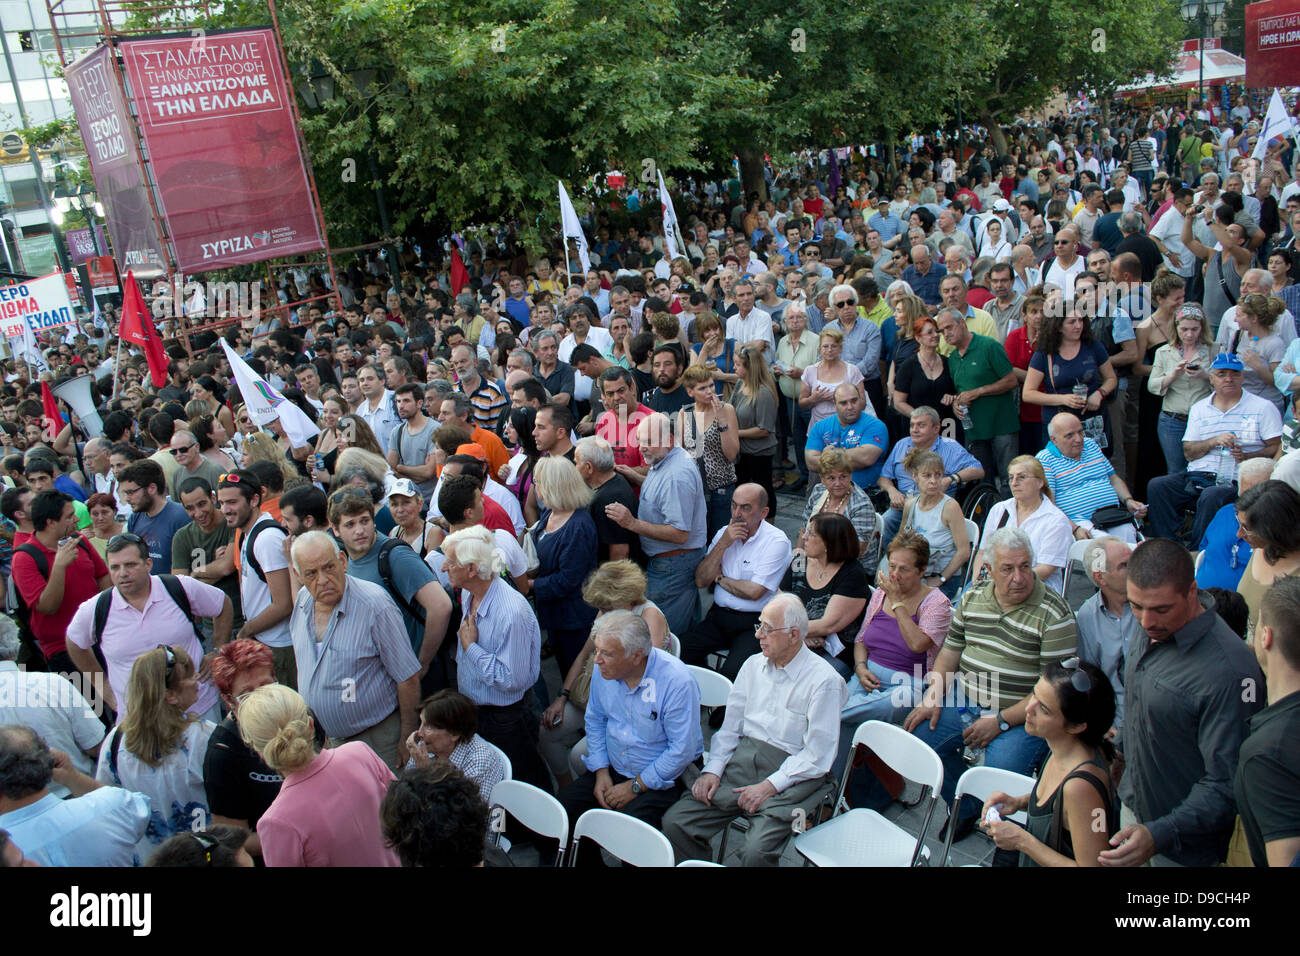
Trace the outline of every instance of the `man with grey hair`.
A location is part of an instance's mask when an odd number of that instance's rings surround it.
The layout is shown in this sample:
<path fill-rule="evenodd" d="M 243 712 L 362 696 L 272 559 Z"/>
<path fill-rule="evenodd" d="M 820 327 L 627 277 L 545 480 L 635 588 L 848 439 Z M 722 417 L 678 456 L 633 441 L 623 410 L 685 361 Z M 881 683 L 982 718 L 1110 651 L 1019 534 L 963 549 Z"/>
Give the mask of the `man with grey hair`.
<path fill-rule="evenodd" d="M 572 826 L 583 812 L 597 807 L 624 812 L 658 829 L 665 812 L 681 797 L 684 789 L 681 778 L 686 769 L 696 763 L 703 752 L 699 687 L 688 667 L 667 651 L 653 646 L 648 625 L 637 613 L 617 609 L 598 618 L 591 631 L 595 662 L 585 714 L 587 753 L 583 760 L 588 772 L 558 793 Z M 581 843 L 574 848 L 577 865 L 599 865 L 599 856 Z"/>
<path fill-rule="evenodd" d="M 1092 664 L 1105 673 L 1111 684 L 1115 698 L 1114 729 L 1119 732 L 1123 724 L 1123 680 L 1126 652 L 1139 628 L 1128 601 L 1127 588 L 1127 565 L 1132 551 L 1129 544 L 1112 535 L 1091 539 L 1085 548 L 1082 559 L 1083 569 L 1099 590 L 1076 611 L 1078 635 L 1078 655 L 1081 661 Z"/>
<path fill-rule="evenodd" d="M 964 770 L 963 747 L 985 752 L 985 765 L 1030 775 L 1047 753 L 1046 741 L 1028 735 L 1024 727 L 1026 710 L 1039 674 L 1047 663 L 1064 661 L 1075 653 L 1077 638 L 1074 615 L 1063 597 L 1045 585 L 1034 572 L 1034 551 L 1028 535 L 1019 528 L 1002 527 L 989 533 L 981 544 L 991 576 L 967 589 L 955 609 L 947 638 L 933 665 L 923 701 L 904 720 L 903 727 L 931 746 L 944 762 L 943 798 L 951 805 L 957 780 Z M 954 807 L 950 822 L 957 820 L 956 840 L 975 826 L 978 806 Z"/>
<path fill-rule="evenodd" d="M 29 859 L 43 866 L 79 867 L 138 866 L 144 862 L 135 855 L 135 847 L 151 824 L 150 797 L 115 786 L 106 786 L 62 760 L 31 727 L 7 723 L 0 726 L 0 826 Z M 49 789 L 55 781 L 73 795 L 63 800 Z"/>
<path fill-rule="evenodd" d="M 1240 325 L 1237 319 L 1239 304 L 1234 304 L 1223 313 L 1216 336 L 1216 345 L 1219 351 L 1232 351 L 1239 354 L 1249 340 L 1241 341 Z M 1250 268 L 1243 272 L 1239 299 L 1251 294 L 1273 295 L 1275 286 L 1274 278 L 1266 269 Z M 1289 309 L 1284 309 L 1268 333 L 1279 337 L 1284 350 L 1297 340 L 1296 319 Z M 1261 353 L 1261 358 L 1267 365 L 1279 360 L 1266 350 Z M 1288 355 L 1284 353 L 1280 358 L 1284 365 L 1295 360 L 1297 355 Z M 1282 376 L 1278 376 L 1285 384 L 1292 373 L 1284 371 Z M 1265 379 L 1265 385 L 1271 383 L 1272 375 Z M 1262 347 L 1266 344 L 1261 340 L 1258 345 Z"/>
<path fill-rule="evenodd" d="M 737 306 L 737 312 L 726 320 L 726 337 L 735 341 L 737 350 L 752 347 L 764 351 L 769 361 L 775 353 L 775 342 L 772 329 L 772 319 L 768 312 L 756 306 L 756 293 L 754 281 L 747 275 L 736 281 L 732 287 L 732 294 Z"/>
<path fill-rule="evenodd" d="M 511 351 L 507 357 L 507 369 L 511 371 L 521 370 L 533 375 L 535 368 L 534 354 L 523 348 L 516 348 Z"/>
<path fill-rule="evenodd" d="M 1118 220 L 1118 228 L 1122 238 L 1113 251 L 1113 260 L 1118 261 L 1126 254 L 1134 254 L 1141 264 L 1140 277 L 1142 283 L 1149 283 L 1154 279 L 1157 271 L 1163 261 L 1162 255 L 1154 240 L 1145 231 L 1142 215 L 1136 211 L 1130 210 L 1121 214 Z"/>
<path fill-rule="evenodd" d="M 452 365 L 458 379 L 457 384 L 460 391 L 469 396 L 473 409 L 473 421 L 481 427 L 489 430 L 495 426 L 504 408 L 509 406 L 509 399 L 500 390 L 496 383 L 479 373 L 476 349 L 464 343 L 452 349 Z"/>
<path fill-rule="evenodd" d="M 421 670 L 399 608 L 385 588 L 347 573 L 348 559 L 333 536 L 323 531 L 310 531 L 296 538 L 290 552 L 295 572 L 302 585 L 295 600 L 289 626 L 298 667 L 297 687 L 334 747 L 357 740 L 367 743 L 389 766 L 398 771 L 407 762 L 407 739 L 416 731 Z"/>
<path fill-rule="evenodd" d="M 559 359 L 559 336 L 548 330 L 540 332 L 533 337 L 532 344 L 537 361 L 537 368 L 534 374 L 551 395 L 552 403 L 568 406 L 572 412 L 575 402 L 576 374 L 572 366 Z"/>
<path fill-rule="evenodd" d="M 635 517 L 637 510 L 637 496 L 630 483 L 623 475 L 617 472 L 614 449 L 603 437 L 590 436 L 580 440 L 576 445 L 574 461 L 583 480 L 593 492 L 588 511 L 596 526 L 598 549 L 598 562 L 631 558 L 640 562 L 641 555 L 638 537 L 609 518 L 606 512 L 606 505 L 621 504 Z"/>
<path fill-rule="evenodd" d="M 694 781 L 690 791 L 664 815 L 662 829 L 672 844 L 678 859 L 709 859 L 711 837 L 742 815 L 751 823 L 740 851 L 744 866 L 776 866 L 792 831 L 791 820 L 810 817 L 835 786 L 829 772 L 837 752 L 841 711 L 848 698 L 847 685 L 834 669 L 805 645 L 809 617 L 800 599 L 781 591 L 764 606 L 756 632 L 761 652 L 748 658 L 741 667 L 729 696 L 724 725 L 712 738 L 703 773 Z"/>
<path fill-rule="evenodd" d="M 55 749 L 67 754 L 72 767 L 88 775 L 94 775 L 100 744 L 105 736 L 105 728 L 95 710 L 78 688 L 66 676 L 50 672 L 20 670 L 17 659 L 21 644 L 18 627 L 11 618 L 0 614 L 0 724 L 20 724 L 33 729 Z M 67 788 L 56 782 L 50 785 L 50 791 L 60 798 L 68 795 Z M 102 690 L 95 696 L 102 699 Z"/>

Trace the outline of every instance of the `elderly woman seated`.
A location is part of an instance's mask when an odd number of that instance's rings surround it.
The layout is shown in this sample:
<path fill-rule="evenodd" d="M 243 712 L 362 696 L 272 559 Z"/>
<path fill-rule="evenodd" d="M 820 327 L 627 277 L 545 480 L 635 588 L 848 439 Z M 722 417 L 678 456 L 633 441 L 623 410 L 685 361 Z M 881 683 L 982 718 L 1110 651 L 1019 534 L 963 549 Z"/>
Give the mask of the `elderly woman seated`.
<path fill-rule="evenodd" d="M 803 528 L 796 543 L 796 551 L 803 551 L 811 518 L 821 514 L 839 514 L 847 518 L 852 524 L 859 543 L 859 563 L 868 574 L 873 573 L 879 561 L 880 532 L 879 519 L 866 492 L 852 480 L 853 469 L 845 449 L 830 446 L 822 452 L 817 463 L 819 480 L 811 489 L 803 517 Z"/>

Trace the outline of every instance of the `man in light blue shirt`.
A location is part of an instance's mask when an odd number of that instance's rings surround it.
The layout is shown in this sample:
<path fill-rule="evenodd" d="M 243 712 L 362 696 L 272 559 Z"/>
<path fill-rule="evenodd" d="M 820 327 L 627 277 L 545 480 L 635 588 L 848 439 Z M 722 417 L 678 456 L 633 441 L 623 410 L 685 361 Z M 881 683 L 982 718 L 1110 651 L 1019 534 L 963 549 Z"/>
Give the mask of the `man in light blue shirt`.
<path fill-rule="evenodd" d="M 1097 667 L 1107 676 L 1114 692 L 1115 702 L 1114 728 L 1118 731 L 1123 724 L 1125 650 L 1131 643 L 1138 629 L 1138 624 L 1127 599 L 1127 568 L 1131 550 L 1128 544 L 1112 535 L 1092 539 L 1083 553 L 1083 567 L 1099 590 L 1078 609 L 1076 616 L 1078 642 L 1077 652 L 1080 659 Z"/>
<path fill-rule="evenodd" d="M 889 211 L 889 202 L 888 197 L 881 196 L 876 201 L 878 211 L 867 220 L 867 227 L 878 230 L 882 241 L 889 249 L 896 245 L 895 238 L 903 232 L 903 223 L 900 218 Z"/>
<path fill-rule="evenodd" d="M 48 791 L 55 772 L 55 757 L 40 736 L 30 729 L 19 725 L 0 726 L 0 807 L 0 825 L 28 859 L 44 866 L 68 866 L 91 867 L 141 865 L 144 861 L 136 858 L 135 847 L 150 824 L 150 799 L 142 794 L 101 784 L 69 765 L 59 771 L 59 782 L 75 796 L 62 801 Z"/>
<path fill-rule="evenodd" d="M 916 484 L 911 476 L 902 466 L 902 461 L 913 447 L 932 450 L 943 459 L 945 471 L 945 493 L 952 494 L 955 489 L 963 484 L 979 480 L 985 476 L 984 469 L 977 459 L 959 443 L 941 435 L 941 419 L 936 410 L 928 406 L 918 406 L 913 410 L 909 424 L 909 436 L 900 440 L 891 450 L 878 475 L 876 484 L 889 495 L 891 507 L 882 517 L 884 522 L 882 549 L 890 542 L 901 524 L 902 512 L 906 496 L 915 492 Z"/>
<path fill-rule="evenodd" d="M 686 665 L 666 651 L 653 647 L 647 622 L 635 612 L 621 610 L 604 614 L 593 627 L 596 669 L 592 676 L 586 714 L 588 754 L 583 760 L 590 771 L 559 794 L 572 825 L 584 811 L 598 807 L 622 811 L 659 829 L 664 812 L 683 795 L 680 779 L 687 766 L 699 760 L 704 748 L 699 713 L 701 692 Z M 577 847 L 578 863 L 597 863 L 597 856 L 583 846 Z"/>
<path fill-rule="evenodd" d="M 647 597 L 659 607 L 674 634 L 684 634 L 699 618 L 699 594 L 694 582 L 695 570 L 703 555 L 707 526 L 705 497 L 699 468 L 686 451 L 675 444 L 669 419 L 660 412 L 641 419 L 636 431 L 637 444 L 650 469 L 641 487 L 637 516 L 623 505 L 615 502 L 606 506 L 606 516 L 620 526 L 638 535 L 647 560 Z"/>

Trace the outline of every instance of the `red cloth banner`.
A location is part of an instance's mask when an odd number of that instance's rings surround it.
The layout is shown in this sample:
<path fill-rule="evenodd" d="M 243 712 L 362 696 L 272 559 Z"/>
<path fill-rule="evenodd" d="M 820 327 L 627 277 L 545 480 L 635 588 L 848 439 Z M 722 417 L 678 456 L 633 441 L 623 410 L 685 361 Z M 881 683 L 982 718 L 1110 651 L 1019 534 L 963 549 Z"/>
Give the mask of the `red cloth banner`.
<path fill-rule="evenodd" d="M 128 269 L 124 281 L 124 293 L 119 333 L 122 340 L 141 347 L 144 351 L 150 372 L 151 380 L 155 388 L 160 388 L 168 383 L 168 359 L 153 319 L 145 305 L 141 291 L 132 271 Z"/>
<path fill-rule="evenodd" d="M 155 277 L 167 274 L 167 259 L 162 238 L 149 201 L 148 187 L 140 164 L 130 112 L 123 98 L 110 47 L 102 46 L 67 68 L 66 73 L 69 94 L 85 145 L 98 196 L 105 207 L 106 218 L 114 249 L 125 265 L 144 277 Z"/>
<path fill-rule="evenodd" d="M 470 277 L 458 250 L 453 246 L 451 253 L 451 260 L 450 279 L 453 296 L 458 296 L 463 289 L 469 284 Z"/>
<path fill-rule="evenodd" d="M 321 249 L 323 245 L 289 99 L 292 94 L 284 78 L 274 34 L 269 28 L 120 41 L 123 59 L 180 271 L 193 274 Z"/>
<path fill-rule="evenodd" d="M 1265 0 L 1245 6 L 1245 38 L 1246 86 L 1251 88 L 1282 87 L 1300 85 L 1300 0 Z"/>

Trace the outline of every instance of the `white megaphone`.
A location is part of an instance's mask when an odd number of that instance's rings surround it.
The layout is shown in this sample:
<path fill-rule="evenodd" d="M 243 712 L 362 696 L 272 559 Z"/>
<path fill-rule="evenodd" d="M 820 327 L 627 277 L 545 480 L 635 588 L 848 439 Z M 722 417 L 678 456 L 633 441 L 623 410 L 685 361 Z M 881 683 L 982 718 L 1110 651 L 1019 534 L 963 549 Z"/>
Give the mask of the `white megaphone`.
<path fill-rule="evenodd" d="M 88 438 L 96 438 L 103 434 L 103 422 L 95 407 L 91 393 L 92 375 L 86 375 L 73 378 L 51 388 L 52 394 L 69 405 L 79 418 L 82 430 Z"/>

